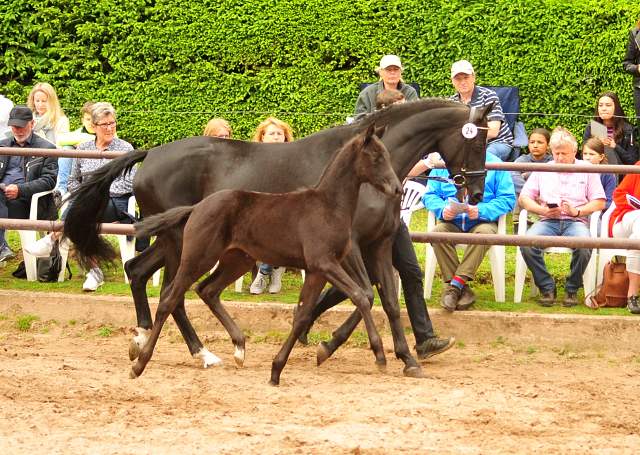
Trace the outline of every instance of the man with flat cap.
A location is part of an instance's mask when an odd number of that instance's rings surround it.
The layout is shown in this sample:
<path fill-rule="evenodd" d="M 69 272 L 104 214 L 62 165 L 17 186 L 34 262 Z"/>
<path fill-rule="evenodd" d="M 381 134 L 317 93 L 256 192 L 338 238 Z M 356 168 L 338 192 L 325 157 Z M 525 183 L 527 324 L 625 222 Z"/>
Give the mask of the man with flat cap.
<path fill-rule="evenodd" d="M 475 85 L 476 75 L 474 69 L 470 62 L 466 60 L 460 60 L 453 64 L 451 70 L 451 79 L 457 93 L 452 96 L 452 99 L 457 100 L 476 108 L 482 108 L 493 102 L 494 104 L 493 110 L 489 113 L 488 118 L 487 151 L 498 157 L 505 162 L 510 155 L 513 144 L 513 136 L 509 128 L 502 110 L 497 94 L 493 90 Z"/>
<path fill-rule="evenodd" d="M 29 219 L 31 199 L 34 194 L 55 189 L 58 169 L 56 157 L 22 156 L 0 155 L 0 218 L 23 219 Z M 34 123 L 32 112 L 27 105 L 17 105 L 11 109 L 8 122 L 14 136 L 0 140 L 0 147 L 56 149 L 55 145 L 32 132 Z M 56 215 L 54 199 L 52 193 L 40 198 L 38 204 L 38 219 L 56 219 Z M 5 231 L 0 229 L 0 263 L 14 258 L 13 253 L 5 241 Z"/>

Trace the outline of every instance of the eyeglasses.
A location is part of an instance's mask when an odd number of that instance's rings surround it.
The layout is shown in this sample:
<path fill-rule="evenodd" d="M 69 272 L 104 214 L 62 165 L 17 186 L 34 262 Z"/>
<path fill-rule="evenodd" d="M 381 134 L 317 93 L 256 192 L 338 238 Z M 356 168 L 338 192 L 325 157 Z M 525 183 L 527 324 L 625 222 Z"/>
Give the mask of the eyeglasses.
<path fill-rule="evenodd" d="M 230 137 L 230 135 L 228 134 L 218 134 L 214 135 L 214 137 L 223 138 L 229 139 Z"/>
<path fill-rule="evenodd" d="M 95 124 L 95 126 L 99 127 L 104 130 L 105 130 L 109 128 L 115 128 L 117 124 L 117 122 L 108 122 L 110 123 Z"/>

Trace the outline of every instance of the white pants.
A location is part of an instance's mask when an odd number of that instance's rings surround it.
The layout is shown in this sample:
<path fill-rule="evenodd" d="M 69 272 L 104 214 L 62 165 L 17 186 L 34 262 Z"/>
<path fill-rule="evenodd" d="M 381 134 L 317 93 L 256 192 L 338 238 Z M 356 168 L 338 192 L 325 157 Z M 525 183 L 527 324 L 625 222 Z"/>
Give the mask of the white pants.
<path fill-rule="evenodd" d="M 621 221 L 615 224 L 612 229 L 613 237 L 618 238 L 640 239 L 640 210 L 634 210 L 634 211 L 626 213 L 621 220 Z M 633 273 L 640 274 L 640 250 L 627 250 L 627 271 Z"/>

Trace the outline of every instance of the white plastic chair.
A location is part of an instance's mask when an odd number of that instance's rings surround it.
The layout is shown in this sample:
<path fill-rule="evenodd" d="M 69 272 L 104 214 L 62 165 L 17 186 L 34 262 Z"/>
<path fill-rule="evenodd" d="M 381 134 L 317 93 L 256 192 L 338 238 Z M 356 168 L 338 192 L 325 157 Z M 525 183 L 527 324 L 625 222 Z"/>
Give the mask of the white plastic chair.
<path fill-rule="evenodd" d="M 526 275 L 527 267 L 519 247 L 517 247 L 516 254 L 515 286 L 514 293 L 514 303 L 521 303 L 522 297 Z M 591 293 L 594 288 L 595 283 L 596 263 L 597 251 L 593 250 L 589 263 L 583 275 L 583 283 L 585 296 Z M 522 210 L 520 214 L 518 231 L 518 235 L 525 235 L 528 227 L 527 222 L 528 210 Z M 597 237 L 598 219 L 601 212 L 597 211 L 590 216 L 590 227 L 591 237 Z M 543 254 L 556 253 L 572 254 L 572 248 L 556 247 L 543 248 Z M 532 278 L 530 285 L 530 296 L 533 298 L 537 296 L 538 290 Z"/>
<path fill-rule="evenodd" d="M 23 251 L 23 255 L 27 277 L 28 281 L 37 281 L 37 275 L 36 258 L 32 256 L 24 251 L 24 246 L 34 243 L 37 239 L 37 231 L 23 230 L 18 230 L 21 244 Z M 37 220 L 38 204 L 39 199 L 44 196 L 53 192 L 53 190 L 37 193 L 32 196 L 30 209 L 29 220 Z M 40 232 L 40 236 L 44 236 L 44 232 Z M 6 263 L 2 263 L 3 268 Z"/>
<path fill-rule="evenodd" d="M 491 267 L 492 276 L 494 284 L 494 293 L 496 302 L 504 302 L 506 298 L 505 293 L 506 284 L 505 283 L 505 265 L 506 261 L 505 256 L 505 246 L 499 245 L 491 245 L 488 251 Z M 425 299 L 431 298 L 433 283 L 435 277 L 436 259 L 434 250 L 431 244 L 427 244 L 425 271 L 424 295 Z M 498 234 L 502 235 L 506 235 L 506 214 L 502 214 L 498 219 Z M 429 232 L 433 230 L 436 225 L 435 213 L 429 211 L 428 225 L 427 230 Z M 456 245 L 456 249 L 465 249 L 467 245 Z"/>
<path fill-rule="evenodd" d="M 598 249 L 598 263 L 595 286 L 599 286 L 603 280 L 604 269 L 607 263 L 611 261 L 614 256 L 627 256 L 627 249 Z M 602 215 L 601 232 L 600 238 L 609 238 L 609 223 L 611 214 L 615 208 L 615 203 L 612 202 L 608 210 Z"/>

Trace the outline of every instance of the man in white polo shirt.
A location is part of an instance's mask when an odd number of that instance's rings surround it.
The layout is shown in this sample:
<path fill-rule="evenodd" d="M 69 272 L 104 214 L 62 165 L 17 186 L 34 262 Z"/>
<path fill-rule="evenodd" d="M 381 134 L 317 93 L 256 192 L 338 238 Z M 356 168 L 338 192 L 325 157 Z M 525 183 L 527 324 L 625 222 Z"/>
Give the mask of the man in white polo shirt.
<path fill-rule="evenodd" d="M 518 201 L 522 208 L 540 216 L 539 220 L 527 231 L 526 235 L 589 237 L 588 217 L 591 213 L 604 209 L 606 198 L 598 173 L 558 172 L 533 172 L 523 187 Z M 552 307 L 557 296 L 556 284 L 546 267 L 541 247 L 522 247 L 521 251 L 527 266 L 531 271 L 534 282 L 542 294 L 538 303 L 545 307 Z M 577 292 L 583 284 L 582 278 L 590 259 L 592 250 L 584 248 L 573 249 L 570 273 L 565 282 L 565 293 L 562 306 L 571 307 L 578 305 Z M 577 140 L 566 128 L 558 127 L 551 134 L 550 144 L 553 160 L 548 163 L 563 164 L 584 164 L 588 162 L 575 159 L 577 151 Z"/>
<path fill-rule="evenodd" d="M 488 116 L 487 151 L 499 157 L 502 161 L 506 161 L 511 152 L 513 144 L 513 137 L 505 118 L 497 94 L 493 91 L 487 88 L 475 85 L 476 75 L 472 65 L 466 60 L 460 60 L 453 64 L 451 70 L 451 80 L 457 92 L 451 98 L 477 108 L 481 108 L 491 103 L 495 103 L 493 109 Z"/>

